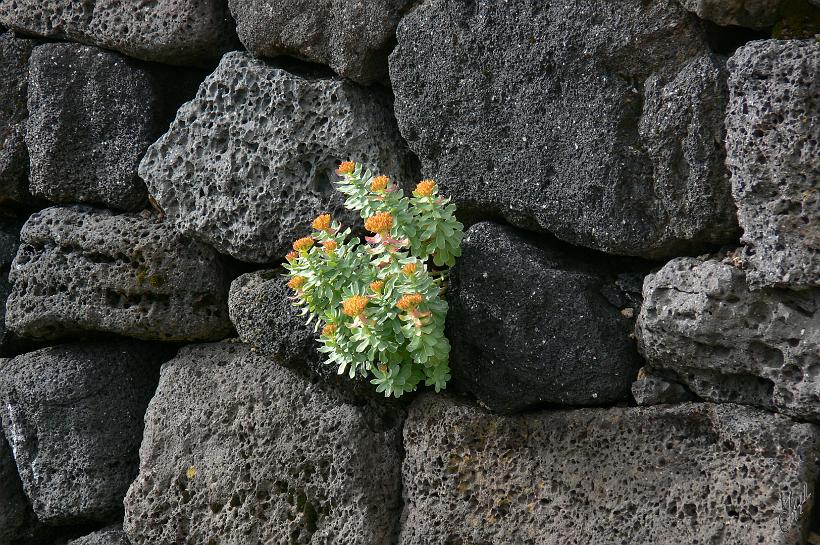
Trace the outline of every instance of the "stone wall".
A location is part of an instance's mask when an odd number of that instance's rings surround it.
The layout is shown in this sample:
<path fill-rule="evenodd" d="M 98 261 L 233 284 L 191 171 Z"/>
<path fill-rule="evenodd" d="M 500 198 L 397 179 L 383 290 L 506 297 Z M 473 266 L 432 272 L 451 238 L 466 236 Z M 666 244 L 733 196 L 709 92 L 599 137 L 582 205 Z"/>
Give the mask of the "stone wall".
<path fill-rule="evenodd" d="M 158 0 L 151 2 L 0 1 L 0 545 L 309 545 L 820 544 L 820 170 L 820 7 L 815 0 L 514 0 Z M 338 376 L 317 350 L 314 331 L 290 304 L 280 264 L 289 246 L 320 212 L 353 224 L 334 186 L 336 165 L 351 158 L 410 186 L 422 177 L 436 179 L 468 227 L 461 257 L 447 282 L 452 379 L 444 393 L 424 391 L 385 401 L 366 380 Z"/>

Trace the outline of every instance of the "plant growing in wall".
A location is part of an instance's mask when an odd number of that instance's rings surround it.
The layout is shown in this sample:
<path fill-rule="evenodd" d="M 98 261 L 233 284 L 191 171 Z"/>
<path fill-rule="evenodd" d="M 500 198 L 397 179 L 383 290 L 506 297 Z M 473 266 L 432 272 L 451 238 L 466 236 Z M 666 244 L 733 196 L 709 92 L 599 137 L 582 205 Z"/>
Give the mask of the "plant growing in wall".
<path fill-rule="evenodd" d="M 340 374 L 371 376 L 371 383 L 387 397 L 415 390 L 421 381 L 440 392 L 450 378 L 448 363 L 450 345 L 443 332 L 448 305 L 441 294 L 446 273 L 460 254 L 463 226 L 455 217 L 455 205 L 439 195 L 436 183 L 431 180 L 420 181 L 409 199 L 387 176 L 375 176 L 358 163 L 343 162 L 337 172 L 341 177 L 337 188 L 346 196 L 345 207 L 360 211 L 366 230 L 373 234 L 362 241 L 328 215 L 321 215 L 313 221 L 311 235 L 295 241 L 284 266 L 289 272 L 289 286 L 295 293 L 293 299 L 319 332 L 320 351 L 327 355 L 326 363 L 336 365 Z"/>

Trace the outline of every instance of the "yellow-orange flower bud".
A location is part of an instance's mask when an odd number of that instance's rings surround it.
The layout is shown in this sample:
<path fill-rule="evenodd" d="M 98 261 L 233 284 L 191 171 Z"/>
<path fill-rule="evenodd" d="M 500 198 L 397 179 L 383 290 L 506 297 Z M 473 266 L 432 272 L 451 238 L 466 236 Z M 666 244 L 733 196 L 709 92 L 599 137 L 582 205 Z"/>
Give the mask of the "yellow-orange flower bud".
<path fill-rule="evenodd" d="M 372 192 L 377 192 L 385 190 L 389 182 L 389 177 L 381 175 L 376 177 L 372 180 L 370 188 Z"/>
<path fill-rule="evenodd" d="M 337 174 L 341 175 L 354 173 L 355 167 L 355 163 L 350 161 L 343 161 L 339 166 L 337 170 Z"/>
<path fill-rule="evenodd" d="M 394 220 L 393 216 L 388 212 L 380 212 L 368 218 L 365 222 L 365 227 L 366 229 L 375 233 L 382 234 L 387 233 L 392 227 Z"/>
<path fill-rule="evenodd" d="M 323 214 L 315 218 L 311 226 L 316 230 L 321 231 L 326 231 L 330 229 L 331 225 L 331 218 L 330 214 Z"/>
<path fill-rule="evenodd" d="M 298 253 L 294 251 L 290 251 L 286 256 L 286 260 L 289 262 L 290 262 L 294 261 L 298 256 Z"/>
<path fill-rule="evenodd" d="M 322 335 L 327 337 L 331 337 L 336 333 L 337 327 L 335 324 L 328 324 L 323 327 L 322 331 Z"/>
<path fill-rule="evenodd" d="M 428 197 L 432 195 L 436 187 L 436 183 L 434 180 L 426 179 L 418 183 L 416 189 L 414 190 L 414 194 L 419 197 Z"/>
<path fill-rule="evenodd" d="M 416 293 L 402 296 L 396 304 L 396 306 L 402 310 L 407 311 L 414 309 L 424 300 L 421 294 Z"/>
<path fill-rule="evenodd" d="M 327 254 L 331 254 L 334 253 L 337 248 L 337 242 L 334 240 L 323 241 L 322 243 L 324 250 Z"/>
<path fill-rule="evenodd" d="M 405 264 L 402 268 L 402 272 L 407 275 L 410 276 L 414 274 L 416 272 L 417 268 L 417 264 L 415 263 L 407 263 L 409 264 Z"/>
<path fill-rule="evenodd" d="M 342 305 L 344 314 L 350 317 L 355 317 L 361 314 L 365 309 L 368 303 L 368 298 L 360 295 L 355 295 L 343 301 Z"/>
<path fill-rule="evenodd" d="M 378 280 L 370 283 L 370 288 L 373 292 L 377 293 L 381 293 L 382 290 L 384 286 L 385 282 L 380 280 Z"/>
<path fill-rule="evenodd" d="M 307 280 L 304 276 L 295 276 L 288 281 L 288 286 L 295 291 L 300 289 L 304 285 Z"/>
<path fill-rule="evenodd" d="M 293 243 L 293 249 L 298 252 L 308 251 L 314 244 L 315 240 L 311 237 L 304 237 L 297 240 Z"/>

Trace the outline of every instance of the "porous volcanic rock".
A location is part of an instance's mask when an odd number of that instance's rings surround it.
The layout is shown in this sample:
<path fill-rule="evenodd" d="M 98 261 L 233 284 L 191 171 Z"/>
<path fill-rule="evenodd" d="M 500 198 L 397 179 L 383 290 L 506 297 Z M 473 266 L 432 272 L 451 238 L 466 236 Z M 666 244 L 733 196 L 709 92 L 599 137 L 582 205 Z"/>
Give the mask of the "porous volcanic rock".
<path fill-rule="evenodd" d="M 743 230 L 742 242 L 746 245 L 745 258 L 750 266 L 746 277 L 752 287 L 783 286 L 798 289 L 820 286 L 820 44 L 816 41 L 788 41 L 767 40 L 752 42 L 739 49 L 730 60 L 730 101 L 726 119 L 727 133 L 727 163 L 731 172 L 733 191 L 737 202 L 739 223 Z"/>
<path fill-rule="evenodd" d="M 0 544 L 5 545 L 20 537 L 19 533 L 26 521 L 27 501 L 25 497 L 11 450 L 3 434 L 2 422 L 0 422 Z M 0 360 L 0 371 L 4 371 L 4 363 Z"/>
<path fill-rule="evenodd" d="M 6 304 L 6 326 L 20 336 L 43 340 L 69 337 L 86 332 L 105 332 L 149 340 L 206 340 L 223 338 L 232 331 L 227 309 L 229 278 L 219 255 L 211 247 L 181 237 L 173 228 L 147 213 L 116 215 L 109 211 L 84 206 L 51 207 L 31 216 L 23 227 L 20 246 L 9 276 L 13 287 Z"/>
<path fill-rule="evenodd" d="M 780 0 L 680 0 L 681 4 L 688 10 L 702 18 L 723 26 L 735 25 L 755 29 L 765 29 L 775 24 L 779 20 L 781 6 L 784 2 Z"/>
<path fill-rule="evenodd" d="M 137 474 L 138 454 L 145 410 L 157 384 L 160 364 L 172 356 L 173 350 L 164 346 L 139 343 L 135 341 L 108 341 L 110 342 L 72 344 L 43 349 L 6 360 L 0 375 L 0 412 L 6 437 L 13 450 L 17 467 L 26 493 L 39 520 L 52 526 L 111 521 L 122 514 L 122 500 L 129 485 Z"/>
<path fill-rule="evenodd" d="M 17 0 L 0 3 L 0 24 L 24 34 L 84 43 L 118 51 L 135 58 L 175 65 L 196 65 L 206 66 L 214 62 L 225 52 L 237 46 L 234 23 L 230 17 L 226 0 L 158 0 L 150 2 L 122 2 L 115 0 L 100 0 L 95 2 L 54 0 Z"/>
<path fill-rule="evenodd" d="M 632 383 L 631 390 L 633 397 L 638 405 L 653 405 L 678 403 L 694 400 L 694 396 L 681 384 L 664 378 L 648 371 L 643 367 L 639 372 L 637 380 Z"/>
<path fill-rule="evenodd" d="M 710 53 L 701 23 L 672 0 L 555 1 L 525 0 L 511 3 L 431 0 L 420 5 L 401 20 L 397 34 L 398 44 L 390 57 L 390 73 L 395 95 L 395 112 L 402 135 L 421 160 L 423 175 L 437 179 L 464 213 L 481 218 L 502 216 L 516 226 L 552 233 L 562 240 L 611 253 L 655 258 L 678 255 L 735 239 L 737 230 L 723 147 L 725 106 L 727 99 L 725 60 Z"/>
<path fill-rule="evenodd" d="M 328 212 L 349 225 L 359 216 L 344 210 L 342 196 L 333 186 L 338 160 L 354 159 L 401 181 L 413 176 L 412 166 L 391 114 L 388 101 L 345 80 L 299 76 L 273 66 L 246 53 L 227 53 L 214 73 L 203 82 L 195 99 L 181 107 L 169 131 L 150 147 L 138 170 L 175 227 L 185 234 L 192 235 L 243 261 L 266 262 L 282 260 L 293 239 L 308 233 L 313 216 Z"/>
<path fill-rule="evenodd" d="M 17 38 L 10 32 L 3 32 L 0 28 L 0 206 L 29 205 L 33 200 L 28 189 L 28 157 L 24 140 L 26 120 L 28 113 L 26 104 L 28 84 L 29 58 L 35 41 Z"/>
<path fill-rule="evenodd" d="M 144 440 L 140 452 L 141 471 L 125 499 L 125 529 L 134 545 L 190 545 L 217 541 L 225 545 L 253 543 L 281 543 L 304 544 L 331 543 L 384 545 L 394 539 L 400 509 L 401 417 L 383 418 L 367 405 L 352 405 L 249 349 L 245 344 L 223 343 L 185 347 L 174 360 L 163 366 L 159 388 L 147 411 Z"/>
<path fill-rule="evenodd" d="M 139 210 L 148 204 L 145 185 L 137 174 L 138 163 L 147 149 L 167 128 L 178 105 L 195 93 L 199 80 L 197 71 L 170 68 L 135 61 L 116 53 L 90 46 L 62 43 L 53 43 L 37 46 L 31 56 L 26 143 L 29 151 L 31 176 L 30 187 L 33 194 L 55 202 L 67 203 L 84 202 L 101 204 L 118 209 Z"/>
<path fill-rule="evenodd" d="M 542 243 L 530 234 L 497 223 L 483 222 L 469 228 L 463 243 L 462 255 L 451 275 L 447 298 L 450 305 L 447 333 L 452 345 L 450 362 L 454 387 L 472 393 L 481 402 L 494 411 L 509 413 L 545 403 L 572 405 L 610 404 L 628 399 L 631 385 L 640 366 L 640 360 L 626 320 L 619 311 L 622 304 L 608 295 L 617 290 L 617 275 L 614 268 L 568 253 L 562 245 Z"/>
<path fill-rule="evenodd" d="M 797 292 L 784 289 L 749 290 L 743 269 L 715 260 L 702 261 L 694 258 L 679 258 L 671 261 L 655 273 L 646 277 L 643 290 L 644 302 L 639 315 L 636 332 L 641 350 L 652 368 L 672 373 L 698 396 L 710 401 L 745 403 L 820 422 L 820 289 Z"/>
<path fill-rule="evenodd" d="M 120 523 L 103 529 L 75 540 L 69 541 L 67 545 L 131 545 Z"/>
<path fill-rule="evenodd" d="M 403 431 L 406 456 L 403 465 L 405 515 L 399 544 L 404 545 L 455 543 L 511 543 L 533 545 L 563 545 L 567 543 L 653 545 L 661 543 L 748 543 L 793 545 L 807 528 L 810 501 L 800 506 L 780 524 L 781 503 L 790 493 L 793 499 L 815 483 L 820 436 L 819 427 L 740 405 L 691 404 L 642 408 L 587 409 L 537 413 L 516 417 L 498 417 L 441 396 L 425 395 L 412 407 Z"/>
<path fill-rule="evenodd" d="M 395 42 L 395 30 L 399 20 L 412 0 L 370 0 L 363 2 L 356 0 L 229 0 L 230 10 L 237 23 L 237 32 L 243 45 L 254 54 L 265 57 L 287 55 L 330 66 L 335 72 L 352 80 L 366 85 L 387 79 L 387 58 Z"/>
<path fill-rule="evenodd" d="M 19 246 L 19 236 L 21 224 L 18 220 L 10 218 L 0 218 L 0 356 L 6 356 L 13 355 L 14 350 L 21 347 L 20 339 L 5 327 L 6 301 L 12 289 L 11 284 L 8 279 L 10 268 Z"/>

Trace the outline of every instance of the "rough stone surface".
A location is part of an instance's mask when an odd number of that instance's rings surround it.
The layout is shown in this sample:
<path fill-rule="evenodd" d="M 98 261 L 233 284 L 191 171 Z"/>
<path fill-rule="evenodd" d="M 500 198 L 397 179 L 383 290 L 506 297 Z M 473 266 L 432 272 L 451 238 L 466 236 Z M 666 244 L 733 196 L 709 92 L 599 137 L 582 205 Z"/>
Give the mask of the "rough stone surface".
<path fill-rule="evenodd" d="M 208 65 L 237 45 L 233 21 L 230 17 L 226 0 L 158 0 L 151 2 L 121 2 L 117 0 L 80 1 L 50 0 L 17 0 L 0 2 L 0 24 L 25 34 L 84 43 L 118 51 L 135 58 L 175 65 Z"/>
<path fill-rule="evenodd" d="M 465 213 L 484 218 L 500 215 L 519 227 L 550 232 L 568 242 L 618 254 L 657 257 L 677 255 L 736 238 L 736 220 L 724 159 L 725 61 L 710 54 L 701 24 L 672 0 L 554 1 L 529 0 L 507 3 L 460 0 L 430 0 L 415 8 L 398 26 L 398 44 L 390 58 L 390 73 L 396 98 L 395 110 L 401 132 L 422 162 L 423 175 L 437 179 Z"/>
<path fill-rule="evenodd" d="M 637 351 L 620 308 L 627 308 L 628 303 L 608 300 L 609 292 L 615 292 L 617 279 L 613 269 L 569 254 L 557 245 L 540 244 L 535 238 L 513 228 L 484 221 L 470 228 L 464 240 L 461 257 L 451 276 L 449 290 L 448 336 L 453 347 L 450 362 L 454 387 L 470 392 L 489 408 L 499 412 L 513 412 L 544 403 L 575 405 L 608 404 L 628 399 L 631 384 L 640 365 Z"/>
<path fill-rule="evenodd" d="M 716 260 L 702 261 L 692 258 L 680 258 L 671 261 L 655 273 L 647 276 L 644 285 L 644 300 L 636 330 L 641 350 L 652 368 L 672 372 L 698 396 L 711 401 L 745 403 L 779 411 L 797 417 L 820 421 L 820 290 L 795 291 L 780 289 L 749 291 L 743 270 Z"/>
<path fill-rule="evenodd" d="M 121 525 L 113 525 L 75 540 L 69 541 L 67 545 L 131 545 Z"/>
<path fill-rule="evenodd" d="M 28 115 L 26 103 L 28 85 L 29 59 L 35 41 L 16 38 L 9 32 L 3 32 L 0 28 L 0 206 L 28 205 L 33 200 L 28 189 L 28 157 L 24 140 L 26 119 Z"/>
<path fill-rule="evenodd" d="M 702 18 L 723 26 L 735 25 L 755 29 L 765 29 L 775 24 L 779 18 L 782 0 L 680 0 L 681 4 L 688 10 Z"/>
<path fill-rule="evenodd" d="M 256 55 L 267 57 L 287 55 L 330 66 L 336 73 L 365 85 L 387 79 L 387 58 L 395 42 L 395 30 L 399 20 L 412 0 L 370 0 L 366 2 L 346 0 L 229 0 L 231 12 L 237 22 L 237 32 L 243 45 Z"/>
<path fill-rule="evenodd" d="M 220 258 L 209 246 L 182 238 L 169 226 L 148 213 L 115 215 L 109 211 L 82 206 L 48 208 L 31 216 L 24 226 L 21 235 L 21 245 L 9 276 L 13 287 L 7 302 L 6 323 L 8 328 L 21 336 L 37 339 L 55 339 L 69 337 L 86 332 L 104 332 L 151 340 L 204 340 L 225 338 L 232 330 L 227 311 L 228 276 Z"/>
<path fill-rule="evenodd" d="M 0 356 L 8 356 L 21 346 L 20 339 L 6 328 L 5 320 L 6 302 L 12 288 L 8 278 L 10 267 L 15 256 L 19 245 L 20 222 L 15 219 L 7 218 L 0 218 Z"/>
<path fill-rule="evenodd" d="M 6 545 L 18 538 L 21 529 L 26 521 L 27 501 L 25 497 L 11 450 L 3 434 L 2 423 L 0 423 L 0 545 Z M 4 364 L 0 361 L 0 371 Z"/>
<path fill-rule="evenodd" d="M 13 451 L 24 489 L 40 521 L 54 525 L 110 521 L 121 515 L 123 496 L 137 473 L 139 448 L 145 410 L 157 384 L 160 363 L 173 355 L 169 348 L 128 341 L 72 344 L 43 349 L 7 360 L 0 376 L 0 412 L 6 437 Z"/>
<path fill-rule="evenodd" d="M 216 541 L 224 545 L 260 543 L 382 545 L 394 541 L 400 506 L 401 418 L 380 418 L 372 406 L 347 404 L 329 391 L 325 391 L 240 344 L 225 343 L 185 347 L 175 359 L 163 367 L 159 388 L 148 409 L 144 441 L 140 451 L 141 469 L 125 500 L 125 529 L 134 545 L 171 545 L 200 544 Z"/>
<path fill-rule="evenodd" d="M 53 43 L 36 47 L 31 57 L 28 102 L 29 117 L 26 138 L 31 164 L 31 191 L 36 196 L 63 203 L 86 202 L 122 209 L 139 210 L 148 204 L 145 185 L 137 174 L 138 163 L 147 149 L 166 129 L 180 103 L 194 94 L 199 80 L 198 72 L 181 69 L 172 69 L 131 60 L 119 54 L 89 46 L 61 43 Z"/>
<path fill-rule="evenodd" d="M 632 383 L 631 390 L 633 397 L 638 405 L 651 405 L 679 403 L 693 400 L 694 396 L 682 385 L 676 382 L 670 381 L 641 369 L 638 375 L 638 379 Z"/>
<path fill-rule="evenodd" d="M 730 60 L 730 102 L 727 115 L 727 163 L 731 171 L 733 190 L 738 208 L 738 218 L 743 231 L 742 241 L 747 247 L 745 257 L 749 264 L 748 281 L 754 288 L 777 285 L 795 288 L 820 287 L 820 43 L 813 41 L 785 41 L 767 40 L 752 42 L 739 50 Z"/>
<path fill-rule="evenodd" d="M 403 432 L 407 454 L 403 464 L 405 516 L 400 543 L 406 545 L 457 543 L 512 543 L 525 545 L 604 544 L 655 545 L 659 543 L 793 545 L 807 526 L 810 501 L 797 510 L 803 521 L 788 519 L 780 529 L 781 500 L 789 492 L 794 497 L 816 479 L 820 431 L 815 425 L 796 423 L 785 417 L 738 405 L 688 404 L 646 408 L 589 409 L 538 413 L 514 418 L 491 416 L 471 406 L 454 403 L 443 397 L 424 396 L 411 410 Z"/>
<path fill-rule="evenodd" d="M 241 52 L 225 55 L 216 71 L 203 82 L 195 99 L 181 107 L 169 131 L 151 147 L 140 165 L 140 175 L 179 231 L 195 236 L 239 259 L 258 263 L 282 260 L 293 239 L 308 233 L 313 216 L 327 211 L 351 224 L 358 216 L 344 211 L 341 196 L 333 187 L 337 161 L 352 158 L 401 181 L 414 175 L 387 102 L 351 83 L 337 79 L 316 79 L 294 75 Z"/>

